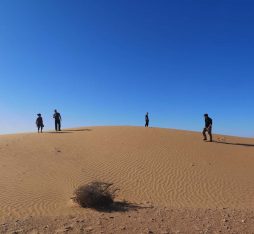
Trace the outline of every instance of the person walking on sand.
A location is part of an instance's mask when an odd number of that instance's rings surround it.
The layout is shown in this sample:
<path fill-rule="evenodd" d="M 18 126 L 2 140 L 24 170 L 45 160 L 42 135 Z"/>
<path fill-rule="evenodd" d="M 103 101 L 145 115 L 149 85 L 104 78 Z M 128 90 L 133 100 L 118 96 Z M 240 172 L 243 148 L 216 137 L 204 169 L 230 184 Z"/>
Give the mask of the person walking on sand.
<path fill-rule="evenodd" d="M 145 127 L 149 127 L 149 122 L 148 111 L 145 116 Z"/>
<path fill-rule="evenodd" d="M 62 121 L 60 113 L 59 114 L 55 108 L 53 117 L 55 120 L 55 131 L 61 131 L 61 119 Z"/>
<path fill-rule="evenodd" d="M 202 140 L 206 141 L 207 139 L 206 133 L 207 131 L 210 138 L 210 142 L 212 142 L 212 126 L 213 122 L 212 119 L 207 115 L 209 114 L 204 114 L 205 122 L 205 129 L 204 127 L 202 134 L 203 132 L 204 139 Z"/>
<path fill-rule="evenodd" d="M 44 126 L 43 122 L 43 118 L 42 118 L 40 113 L 36 115 L 39 117 L 36 119 L 36 124 L 38 129 L 38 133 L 41 132 L 42 134 L 42 130 Z"/>

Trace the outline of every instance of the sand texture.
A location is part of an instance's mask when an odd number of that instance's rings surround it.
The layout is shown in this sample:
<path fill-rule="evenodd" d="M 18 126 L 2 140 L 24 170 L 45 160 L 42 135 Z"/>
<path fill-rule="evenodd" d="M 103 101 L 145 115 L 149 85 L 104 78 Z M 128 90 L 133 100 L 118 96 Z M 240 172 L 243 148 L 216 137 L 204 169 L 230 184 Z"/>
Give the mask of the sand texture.
<path fill-rule="evenodd" d="M 254 139 L 214 135 L 214 143 L 204 142 L 200 133 L 167 129 L 135 127 L 87 127 L 89 128 L 70 129 L 57 133 L 53 132 L 7 135 L 0 136 L 0 208 L 1 232 L 19 231 L 27 233 L 30 229 L 31 233 L 78 232 L 111 233 L 163 233 L 186 232 L 199 233 L 205 230 L 227 232 L 254 233 L 253 225 L 254 219 Z M 81 185 L 96 180 L 111 182 L 120 189 L 117 200 L 125 200 L 138 206 L 134 209 L 123 212 L 113 212 L 115 217 L 110 219 L 110 214 L 81 208 L 74 204 L 71 199 L 74 189 Z M 205 218 L 215 221 L 205 225 Z M 130 223 L 136 223 L 136 230 L 130 227 Z M 77 220 L 83 220 L 83 228 Z M 129 213 L 131 218 L 132 222 L 128 221 Z M 103 221 L 103 215 L 109 219 Z M 72 226 L 67 230 L 66 225 Z"/>

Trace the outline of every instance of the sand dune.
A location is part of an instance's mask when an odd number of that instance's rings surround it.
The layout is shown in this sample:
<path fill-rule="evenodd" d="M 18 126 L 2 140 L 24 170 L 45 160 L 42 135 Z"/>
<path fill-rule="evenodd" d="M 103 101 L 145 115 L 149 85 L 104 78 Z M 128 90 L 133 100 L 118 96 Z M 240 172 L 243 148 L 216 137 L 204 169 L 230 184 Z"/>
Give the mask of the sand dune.
<path fill-rule="evenodd" d="M 152 204 L 157 207 L 168 207 L 178 209 L 185 208 L 198 209 L 229 209 L 254 210 L 254 169 L 254 139 L 223 136 L 215 136 L 215 143 L 202 142 L 201 133 L 166 129 L 134 127 L 90 127 L 86 128 L 64 130 L 60 133 L 49 132 L 41 134 L 34 133 L 28 134 L 4 135 L 0 136 L 0 216 L 2 220 L 13 220 L 21 217 L 38 216 L 78 215 L 85 210 L 71 204 L 70 199 L 76 186 L 95 180 L 100 180 L 114 183 L 120 190 L 118 198 L 139 204 Z"/>

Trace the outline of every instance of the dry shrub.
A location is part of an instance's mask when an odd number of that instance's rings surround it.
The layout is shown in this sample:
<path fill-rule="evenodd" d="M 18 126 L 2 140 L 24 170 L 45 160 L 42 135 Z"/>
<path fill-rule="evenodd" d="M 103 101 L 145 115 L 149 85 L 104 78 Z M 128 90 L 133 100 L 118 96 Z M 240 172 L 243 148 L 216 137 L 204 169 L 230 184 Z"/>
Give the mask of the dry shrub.
<path fill-rule="evenodd" d="M 116 197 L 116 191 L 119 189 L 115 189 L 111 186 L 114 184 L 103 182 L 95 181 L 85 185 L 79 187 L 74 191 L 75 197 L 73 198 L 75 202 L 76 202 L 82 207 L 101 209 L 109 207 L 114 201 L 115 195 Z"/>

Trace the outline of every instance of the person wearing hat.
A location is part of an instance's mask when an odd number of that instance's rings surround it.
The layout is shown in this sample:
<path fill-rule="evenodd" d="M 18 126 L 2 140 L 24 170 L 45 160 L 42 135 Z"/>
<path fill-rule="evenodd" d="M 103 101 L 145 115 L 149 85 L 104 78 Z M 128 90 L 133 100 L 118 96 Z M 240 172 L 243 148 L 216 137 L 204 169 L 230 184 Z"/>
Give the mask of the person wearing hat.
<path fill-rule="evenodd" d="M 210 138 L 210 142 L 212 142 L 212 126 L 213 122 L 212 119 L 207 115 L 209 114 L 204 114 L 205 122 L 205 129 L 204 127 L 202 134 L 203 132 L 204 139 L 202 140 L 206 141 L 207 139 L 206 133 L 207 131 Z"/>
<path fill-rule="evenodd" d="M 55 130 L 57 131 L 61 131 L 61 116 L 59 112 L 58 113 L 56 109 L 55 108 L 53 117 L 55 120 Z"/>
<path fill-rule="evenodd" d="M 43 121 L 43 120 L 40 113 L 36 115 L 39 117 L 36 119 L 36 124 L 38 129 L 38 133 L 41 132 L 42 134 L 42 130 L 44 126 Z"/>

